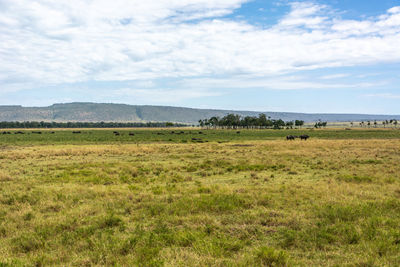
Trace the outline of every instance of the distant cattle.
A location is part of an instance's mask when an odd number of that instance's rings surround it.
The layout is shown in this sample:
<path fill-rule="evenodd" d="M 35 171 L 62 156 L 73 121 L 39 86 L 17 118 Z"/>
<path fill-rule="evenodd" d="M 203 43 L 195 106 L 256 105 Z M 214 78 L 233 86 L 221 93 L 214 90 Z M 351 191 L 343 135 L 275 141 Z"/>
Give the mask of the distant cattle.
<path fill-rule="evenodd" d="M 287 135 L 289 136 L 286 136 L 286 140 L 295 140 L 295 136 L 291 135 Z"/>
<path fill-rule="evenodd" d="M 305 135 L 300 135 L 300 139 L 302 140 L 306 140 L 311 136 Z"/>
<path fill-rule="evenodd" d="M 71 133 L 76 134 L 80 134 L 82 132 L 80 131 L 74 131 Z"/>
<path fill-rule="evenodd" d="M 23 134 L 25 133 L 21 131 L 17 131 L 17 132 L 14 133 L 16 134 Z"/>
<path fill-rule="evenodd" d="M 240 131 L 237 131 L 236 134 L 240 134 Z"/>
<path fill-rule="evenodd" d="M 197 133 L 202 134 L 204 133 L 200 131 L 200 132 Z"/>
<path fill-rule="evenodd" d="M 42 134 L 42 132 L 40 131 L 32 131 L 33 134 Z"/>
<path fill-rule="evenodd" d="M 55 132 L 53 131 L 51 131 L 50 134 L 55 134 Z"/>
<path fill-rule="evenodd" d="M 135 134 L 131 132 L 130 131 L 129 136 L 134 136 Z"/>
<path fill-rule="evenodd" d="M 11 132 L 7 132 L 5 131 L 1 134 L 11 134 Z"/>

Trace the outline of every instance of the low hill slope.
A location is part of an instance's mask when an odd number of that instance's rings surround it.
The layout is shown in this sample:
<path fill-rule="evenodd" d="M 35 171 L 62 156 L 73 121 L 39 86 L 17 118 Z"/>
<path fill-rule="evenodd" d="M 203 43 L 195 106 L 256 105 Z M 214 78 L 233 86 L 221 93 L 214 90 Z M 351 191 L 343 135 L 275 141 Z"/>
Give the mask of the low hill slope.
<path fill-rule="evenodd" d="M 261 112 L 251 111 L 240 111 L 224 110 L 202 109 L 186 108 L 180 107 L 137 105 L 116 104 L 94 103 L 67 103 L 65 104 L 56 104 L 46 107 L 0 106 L 0 121 L 49 121 L 66 122 L 70 121 L 91 122 L 109 121 L 120 122 L 141 122 L 154 121 L 163 122 L 167 121 L 185 123 L 196 123 L 201 119 L 209 118 L 213 116 L 222 117 L 229 113 L 233 113 L 245 116 L 256 116 Z M 303 120 L 306 122 L 312 122 L 320 120 L 332 122 L 349 121 L 384 120 L 396 119 L 400 120 L 400 115 L 376 115 L 354 114 L 316 114 L 298 113 L 276 112 L 262 112 L 269 116 L 274 119 L 281 119 L 285 121 L 298 120 Z"/>

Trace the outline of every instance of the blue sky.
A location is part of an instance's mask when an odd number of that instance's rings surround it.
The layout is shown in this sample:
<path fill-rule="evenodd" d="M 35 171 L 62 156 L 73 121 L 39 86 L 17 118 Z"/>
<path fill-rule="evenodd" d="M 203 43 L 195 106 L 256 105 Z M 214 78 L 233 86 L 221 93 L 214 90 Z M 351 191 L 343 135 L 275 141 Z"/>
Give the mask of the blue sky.
<path fill-rule="evenodd" d="M 161 105 L 242 110 L 302 112 L 400 114 L 400 1 L 325 0 L 301 1 L 278 0 L 274 1 L 248 0 L 159 0 L 149 1 L 127 0 L 54 1 L 36 0 L 0 0 L 0 105 L 42 106 L 66 102 L 94 102 Z"/>

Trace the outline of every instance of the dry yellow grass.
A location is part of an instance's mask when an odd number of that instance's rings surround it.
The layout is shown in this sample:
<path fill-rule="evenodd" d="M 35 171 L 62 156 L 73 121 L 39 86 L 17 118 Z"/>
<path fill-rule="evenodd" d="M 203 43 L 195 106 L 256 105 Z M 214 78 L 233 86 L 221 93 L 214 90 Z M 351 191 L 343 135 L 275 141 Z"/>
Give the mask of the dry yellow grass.
<path fill-rule="evenodd" d="M 283 266 L 288 265 L 311 266 L 400 266 L 400 146 L 400 140 L 315 140 L 290 142 L 279 140 L 192 144 L 49 145 L 4 147 L 0 151 L 0 260 L 5 266 L 42 265 L 80 266 L 85 265 L 205 266 L 260 265 Z"/>

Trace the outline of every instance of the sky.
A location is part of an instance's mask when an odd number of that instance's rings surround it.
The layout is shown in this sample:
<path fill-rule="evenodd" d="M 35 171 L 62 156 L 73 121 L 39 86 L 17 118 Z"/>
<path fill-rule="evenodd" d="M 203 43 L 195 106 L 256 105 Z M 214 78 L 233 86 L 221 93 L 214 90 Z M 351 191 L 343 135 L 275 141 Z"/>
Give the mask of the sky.
<path fill-rule="evenodd" d="M 400 114 L 400 0 L 324 0 L 302 1 L 278 0 L 112 0 L 0 0 L 0 105 L 46 106 L 56 103 L 80 102 L 119 103 L 139 105 L 158 105 L 240 110 L 327 113 Z"/>

